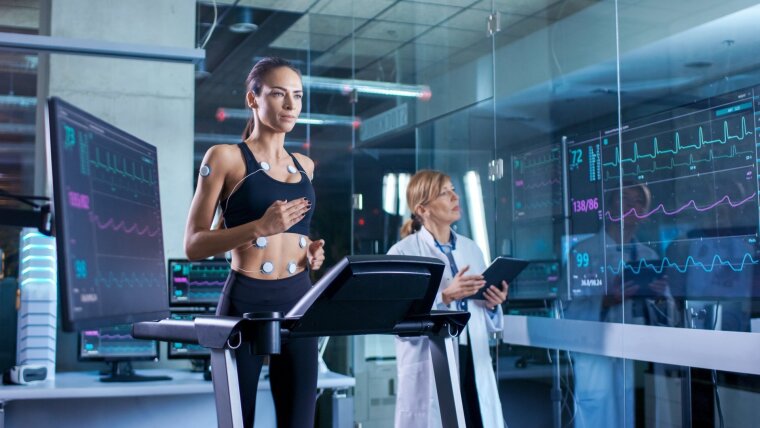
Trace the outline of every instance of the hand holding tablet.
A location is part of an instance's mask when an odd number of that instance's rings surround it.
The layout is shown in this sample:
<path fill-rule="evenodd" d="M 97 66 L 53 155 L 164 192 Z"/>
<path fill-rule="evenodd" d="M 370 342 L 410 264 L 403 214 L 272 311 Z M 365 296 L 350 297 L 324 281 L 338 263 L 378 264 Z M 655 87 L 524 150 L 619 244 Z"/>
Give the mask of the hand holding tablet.
<path fill-rule="evenodd" d="M 482 274 L 484 278 L 486 285 L 481 288 L 474 294 L 468 297 L 468 299 L 473 299 L 486 300 L 484 294 L 489 286 L 493 285 L 501 289 L 501 282 L 506 281 L 509 283 L 514 280 L 517 276 L 530 262 L 525 260 L 505 257 L 500 256 L 495 259 L 486 269 Z"/>

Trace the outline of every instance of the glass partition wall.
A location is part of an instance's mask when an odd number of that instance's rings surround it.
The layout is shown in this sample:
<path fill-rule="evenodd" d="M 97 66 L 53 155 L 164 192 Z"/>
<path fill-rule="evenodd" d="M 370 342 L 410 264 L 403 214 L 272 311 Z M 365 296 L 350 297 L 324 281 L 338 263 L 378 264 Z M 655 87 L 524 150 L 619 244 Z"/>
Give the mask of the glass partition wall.
<path fill-rule="evenodd" d="M 196 2 L 195 43 L 206 50 L 205 62 L 195 65 L 194 172 L 210 144 L 237 143 L 250 113 L 244 103 L 246 74 L 257 60 L 270 54 L 287 58 L 302 72 L 305 93 L 301 120 L 285 142 L 287 150 L 308 155 L 315 161 L 317 202 L 312 227 L 313 238 L 326 238 L 326 267 L 348 254 L 383 254 L 400 239 L 399 229 L 411 213 L 404 196 L 410 177 L 420 169 L 439 169 L 450 176 L 460 198 L 461 216 L 455 231 L 476 241 L 487 262 L 500 255 L 530 260 L 530 265 L 510 286 L 504 330 L 489 341 L 504 418 L 510 427 L 749 426 L 760 406 L 758 315 L 758 227 L 760 223 L 758 171 L 760 68 L 755 52 L 760 43 L 755 29 L 760 10 L 754 0 L 668 0 L 314 0 L 272 1 L 229 0 Z M 397 390 L 395 342 L 391 336 L 333 338 L 321 349 L 328 369 L 355 377 L 352 418 L 364 428 L 392 426 Z M 36 96 L 37 56 L 4 51 L 0 57 L 3 152 L 0 184 L 5 192 L 32 193 L 32 128 L 36 121 L 27 99 Z M 319 403 L 319 426 L 325 426 L 336 409 L 327 394 Z M 175 90 L 165 99 L 188 97 L 190 81 L 171 79 Z"/>
<path fill-rule="evenodd" d="M 429 95 L 415 99 L 358 100 L 355 108 L 366 111 L 353 141 L 353 192 L 352 251 L 356 254 L 382 254 L 399 239 L 398 228 L 411 214 L 404 200 L 405 182 L 418 169 L 434 168 L 448 173 L 458 191 L 463 215 L 455 230 L 479 243 L 488 261 L 499 254 L 531 260 L 530 266 L 511 284 L 503 339 L 491 342 L 504 416 L 509 426 L 729 426 L 753 420 L 748 405 L 727 402 L 730 396 L 756 403 L 758 387 L 752 352 L 759 348 L 752 326 L 757 315 L 756 284 L 758 217 L 756 86 L 760 80 L 757 63 L 749 52 L 760 44 L 752 32 L 757 6 L 748 0 L 717 5 L 711 2 L 595 1 L 489 1 L 423 5 L 396 1 L 384 15 L 386 19 L 401 11 L 411 36 L 382 58 L 356 67 L 357 76 L 429 87 Z M 357 377 L 355 418 L 366 426 L 387 426 L 392 419 L 394 397 L 393 342 L 388 338 L 355 338 L 351 370 Z M 386 38 L 401 31 L 370 32 L 384 20 L 376 19 L 352 35 L 356 47 L 366 38 Z M 355 49 L 356 59 L 368 50 Z"/>

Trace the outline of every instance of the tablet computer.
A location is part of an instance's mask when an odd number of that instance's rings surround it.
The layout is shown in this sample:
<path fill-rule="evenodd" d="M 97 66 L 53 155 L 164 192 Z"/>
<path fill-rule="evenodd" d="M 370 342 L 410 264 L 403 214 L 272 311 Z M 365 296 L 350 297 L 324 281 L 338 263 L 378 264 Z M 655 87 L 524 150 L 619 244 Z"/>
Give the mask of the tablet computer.
<path fill-rule="evenodd" d="M 630 281 L 639 286 L 635 296 L 644 297 L 657 297 L 661 294 L 656 292 L 650 287 L 651 283 L 663 277 L 665 273 L 665 269 L 661 269 L 659 273 L 653 269 L 641 267 L 638 273 L 634 273 L 627 269 L 623 277 L 626 283 Z M 651 264 L 654 266 L 662 266 L 662 261 L 658 260 L 647 260 L 647 263 Z"/>
<path fill-rule="evenodd" d="M 482 274 L 487 284 L 474 294 L 468 297 L 468 299 L 474 299 L 485 300 L 484 293 L 491 284 L 501 289 L 501 283 L 504 279 L 509 283 L 513 281 L 517 276 L 530 262 L 526 260 L 512 258 L 500 256 L 493 260 L 493 261 Z"/>

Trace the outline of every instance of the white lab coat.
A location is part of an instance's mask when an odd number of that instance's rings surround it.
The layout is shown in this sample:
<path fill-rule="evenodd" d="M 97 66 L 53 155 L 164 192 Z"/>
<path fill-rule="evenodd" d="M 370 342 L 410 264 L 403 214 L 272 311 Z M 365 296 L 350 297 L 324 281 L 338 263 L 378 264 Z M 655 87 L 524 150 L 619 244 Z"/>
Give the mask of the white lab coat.
<path fill-rule="evenodd" d="M 401 338 L 396 337 L 396 349 L 398 384 L 395 417 L 395 428 L 429 428 L 442 426 L 439 405 L 434 381 L 429 341 L 426 337 Z M 468 306 L 471 317 L 465 330 L 460 337 L 460 342 L 470 340 L 479 403 L 485 428 L 501 428 L 505 425 L 488 343 L 488 334 L 503 330 L 503 314 L 501 306 L 492 320 L 483 301 L 470 300 Z M 393 255 L 410 255 L 437 258 L 447 264 L 434 302 L 434 309 L 455 309 L 455 302 L 449 307 L 443 304 L 441 297 L 441 291 L 446 288 L 453 279 L 447 258 L 436 246 L 432 234 L 423 227 L 419 231 L 405 238 L 393 246 L 387 253 Z M 460 235 L 456 235 L 456 248 L 453 252 L 454 259 L 459 269 L 470 266 L 468 274 L 482 273 L 486 268 L 482 253 L 474 241 Z"/>

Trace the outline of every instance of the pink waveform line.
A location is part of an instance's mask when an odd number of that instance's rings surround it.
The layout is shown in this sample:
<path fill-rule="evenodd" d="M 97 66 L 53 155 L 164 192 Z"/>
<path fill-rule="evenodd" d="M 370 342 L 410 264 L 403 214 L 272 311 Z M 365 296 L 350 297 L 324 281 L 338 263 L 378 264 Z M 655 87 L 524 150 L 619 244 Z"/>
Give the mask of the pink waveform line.
<path fill-rule="evenodd" d="M 646 218 L 654 214 L 658 211 L 662 210 L 663 214 L 670 216 L 677 214 L 691 206 L 698 212 L 703 212 L 711 209 L 726 202 L 733 208 L 737 207 L 753 199 L 756 196 L 753 194 L 736 203 L 732 202 L 729 196 L 727 195 L 715 202 L 705 207 L 697 207 L 695 201 L 691 200 L 686 204 L 674 211 L 667 211 L 663 204 L 659 204 L 656 208 L 645 214 L 640 214 L 633 208 L 632 208 L 620 217 L 616 218 L 612 217 L 611 213 L 607 210 L 606 215 L 609 220 L 618 222 L 632 214 L 636 216 L 637 218 L 642 219 Z"/>
<path fill-rule="evenodd" d="M 192 281 L 188 283 L 190 284 L 188 285 L 201 286 L 220 286 L 224 285 L 225 281 Z"/>
<path fill-rule="evenodd" d="M 138 230 L 138 225 L 134 224 L 128 227 L 126 226 L 126 222 L 123 220 L 114 226 L 115 220 L 112 218 L 101 224 L 99 217 L 96 215 L 91 213 L 90 218 L 102 231 L 109 228 L 115 231 L 121 230 L 125 233 L 129 234 L 136 233 L 141 236 L 148 234 L 148 236 L 153 237 L 157 235 L 160 229 L 156 229 L 150 232 L 150 226 L 146 226 L 142 229 Z"/>
<path fill-rule="evenodd" d="M 187 283 L 188 281 L 188 279 L 186 278 L 175 278 L 172 280 L 176 283 Z"/>

